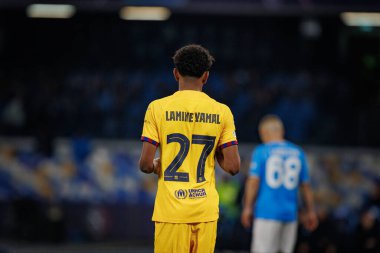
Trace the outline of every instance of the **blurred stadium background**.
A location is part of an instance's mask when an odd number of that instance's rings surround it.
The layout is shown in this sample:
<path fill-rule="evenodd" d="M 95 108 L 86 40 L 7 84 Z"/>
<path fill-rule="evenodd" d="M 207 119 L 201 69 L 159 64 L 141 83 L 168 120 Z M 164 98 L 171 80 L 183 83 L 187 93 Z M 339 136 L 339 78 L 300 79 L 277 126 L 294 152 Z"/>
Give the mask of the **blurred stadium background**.
<path fill-rule="evenodd" d="M 156 187 L 155 177 L 140 174 L 137 164 L 141 145 L 138 141 L 146 107 L 150 101 L 176 92 L 177 86 L 171 75 L 171 57 L 176 49 L 188 43 L 198 43 L 210 49 L 217 60 L 205 92 L 231 107 L 235 117 L 243 164 L 241 174 L 231 179 L 219 169 L 217 174 L 221 213 L 218 231 L 217 252 L 248 252 L 250 233 L 241 227 L 239 220 L 242 189 L 252 149 L 258 144 L 257 121 L 265 114 L 274 113 L 282 117 L 286 126 L 288 139 L 301 145 L 307 150 L 320 223 L 318 230 L 310 234 L 300 227 L 296 253 L 351 253 L 380 252 L 380 5 L 379 0 L 142 0 L 12 1 L 0 0 L 0 252 L 40 253 L 47 252 L 135 252 L 152 252 L 153 225 L 150 220 Z M 133 6 L 160 6 L 166 8 L 152 9 L 124 8 Z M 37 3 L 64 4 L 50 6 Z"/>

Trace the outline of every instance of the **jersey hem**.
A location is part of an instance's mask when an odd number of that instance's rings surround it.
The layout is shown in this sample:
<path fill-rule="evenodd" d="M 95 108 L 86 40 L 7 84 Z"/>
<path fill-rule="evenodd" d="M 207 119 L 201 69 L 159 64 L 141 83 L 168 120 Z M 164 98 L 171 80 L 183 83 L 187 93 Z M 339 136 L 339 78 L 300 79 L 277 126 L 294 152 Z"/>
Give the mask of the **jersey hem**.
<path fill-rule="evenodd" d="M 151 144 L 156 146 L 157 147 L 159 146 L 159 142 L 156 141 L 150 138 L 143 136 L 142 135 L 140 140 L 143 142 L 146 142 L 151 143 Z"/>
<path fill-rule="evenodd" d="M 158 219 L 152 218 L 152 221 L 156 222 L 169 223 L 195 223 L 208 222 L 217 221 L 219 217 L 217 217 L 213 218 L 200 219 L 194 220 L 182 220 L 164 219 Z"/>

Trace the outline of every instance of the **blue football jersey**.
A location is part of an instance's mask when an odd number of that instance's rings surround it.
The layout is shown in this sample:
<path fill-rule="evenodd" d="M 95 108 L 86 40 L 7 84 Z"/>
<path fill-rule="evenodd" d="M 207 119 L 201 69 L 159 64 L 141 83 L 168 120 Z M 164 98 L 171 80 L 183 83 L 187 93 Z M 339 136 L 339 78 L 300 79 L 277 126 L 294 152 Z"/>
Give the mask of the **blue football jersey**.
<path fill-rule="evenodd" d="M 272 142 L 260 145 L 253 152 L 250 170 L 250 176 L 258 177 L 260 180 L 260 184 L 255 207 L 255 217 L 288 222 L 297 220 L 298 194 L 298 186 L 302 183 L 309 181 L 308 168 L 304 153 L 301 148 L 287 141 L 281 142 Z"/>

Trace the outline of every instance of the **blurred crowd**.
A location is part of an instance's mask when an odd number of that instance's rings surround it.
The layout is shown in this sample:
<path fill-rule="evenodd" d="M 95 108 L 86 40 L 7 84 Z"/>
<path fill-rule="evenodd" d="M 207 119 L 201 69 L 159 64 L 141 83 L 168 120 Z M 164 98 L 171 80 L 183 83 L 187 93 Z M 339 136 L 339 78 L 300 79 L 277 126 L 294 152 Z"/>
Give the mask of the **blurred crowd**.
<path fill-rule="evenodd" d="M 35 78 L 27 75 L 19 77 L 19 81 L 2 88 L 2 95 L 0 99 L 0 129 L 3 134 L 36 136 L 40 140 L 43 149 L 49 150 L 49 141 L 58 136 L 71 136 L 84 135 L 92 137 L 104 137 L 138 139 L 141 133 L 142 123 L 146 108 L 150 101 L 174 93 L 177 88 L 170 69 L 158 71 L 126 71 L 121 69 L 109 71 L 75 71 L 65 76 L 47 76 L 42 73 Z M 237 132 L 241 141 L 258 141 L 255 127 L 260 117 L 267 113 L 274 113 L 283 118 L 286 126 L 288 138 L 294 141 L 319 143 L 338 141 L 332 137 L 341 118 L 332 116 L 344 109 L 344 104 L 349 94 L 345 93 L 342 80 L 334 79 L 325 71 L 283 71 L 263 73 L 254 68 L 242 68 L 223 72 L 217 71 L 213 72 L 205 90 L 210 96 L 229 105 L 234 113 Z M 328 120 L 330 124 L 326 124 L 321 119 Z M 335 107 L 328 107 L 331 102 Z"/>
<path fill-rule="evenodd" d="M 51 203 L 71 202 L 78 203 L 125 203 L 132 204 L 136 203 L 145 204 L 151 204 L 155 195 L 155 190 L 153 178 L 146 177 L 136 169 L 138 160 L 138 151 L 135 146 L 131 147 L 125 144 L 123 152 L 102 147 L 92 148 L 89 139 L 83 138 L 75 138 L 69 146 L 60 145 L 54 155 L 49 158 L 33 150 L 21 149 L 16 150 L 10 147 L 1 148 L 0 161 L 0 198 L 4 200 L 11 200 L 17 198 L 29 198 L 39 201 Z"/>
<path fill-rule="evenodd" d="M 146 176 L 136 169 L 141 145 L 135 142 L 111 141 L 91 141 L 82 136 L 68 140 L 57 140 L 52 157 L 39 154 L 31 144 L 8 145 L 12 142 L 3 142 L 0 151 L 0 192 L 1 206 L 0 211 L 4 216 L 1 234 L 5 237 L 32 239 L 24 234 L 10 234 L 10 231 L 18 231 L 17 226 L 24 227 L 33 220 L 36 227 L 41 227 L 34 217 L 46 216 L 46 223 L 55 233 L 54 240 L 69 241 L 128 239 L 119 235 L 130 234 L 129 239 L 135 239 L 134 226 L 126 225 L 122 231 L 118 231 L 119 226 L 110 225 L 119 222 L 124 224 L 126 219 L 131 219 L 141 227 L 150 228 L 149 213 L 153 204 L 156 188 L 156 176 Z M 313 252 L 378 252 L 380 244 L 380 167 L 380 153 L 374 150 L 317 148 L 309 147 L 307 150 L 320 225 L 317 231 L 310 234 L 300 227 L 297 253 Z M 233 178 L 227 176 L 220 168 L 216 169 L 221 212 L 218 248 L 245 249 L 249 248 L 250 232 L 243 229 L 239 222 L 241 201 L 245 178 L 250 160 L 251 145 L 241 145 L 241 151 L 243 164 L 242 173 Z M 140 233 L 140 239 L 147 239 L 149 228 Z M 25 208 L 30 209 L 30 219 L 22 213 Z M 75 224 L 76 220 L 90 221 L 91 226 L 79 222 Z M 119 210 L 123 210 L 131 215 L 124 216 Z M 139 213 L 135 210 L 146 210 Z M 299 217 L 302 221 L 302 210 Z"/>
<path fill-rule="evenodd" d="M 352 56 L 349 50 L 357 44 L 350 43 L 350 34 L 334 19 L 325 18 L 320 20 L 296 18 L 232 18 L 201 16 L 175 15 L 166 22 L 125 22 L 106 15 L 92 16 L 79 16 L 69 22 L 56 21 L 41 22 L 31 19 L 16 18 L 6 15 L 12 25 L 3 24 L 4 38 L 3 48 L 0 53 L 0 131 L 2 135 L 30 136 L 37 137 L 41 149 L 49 155 L 54 137 L 84 135 L 92 138 L 101 137 L 139 139 L 145 110 L 151 100 L 172 94 L 177 90 L 177 84 L 173 78 L 171 57 L 178 48 L 189 43 L 199 43 L 208 48 L 216 59 L 205 92 L 217 100 L 230 106 L 235 117 L 239 141 L 259 141 L 256 129 L 258 119 L 268 113 L 277 113 L 286 123 L 288 138 L 296 143 L 334 145 L 376 145 L 378 138 L 376 129 L 380 122 L 377 117 L 372 117 L 379 111 L 380 97 L 376 84 L 378 77 L 376 53 L 367 52 Z M 340 41 L 344 41 L 348 47 L 342 47 Z M 21 44 L 31 39 L 30 44 Z M 363 82 L 362 73 L 367 78 Z"/>

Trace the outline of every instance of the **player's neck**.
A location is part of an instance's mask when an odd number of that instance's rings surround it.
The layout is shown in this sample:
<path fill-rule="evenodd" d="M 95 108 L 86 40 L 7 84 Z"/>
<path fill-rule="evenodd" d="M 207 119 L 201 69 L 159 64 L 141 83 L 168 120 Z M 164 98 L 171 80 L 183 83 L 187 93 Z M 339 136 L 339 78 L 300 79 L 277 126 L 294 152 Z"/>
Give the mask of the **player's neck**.
<path fill-rule="evenodd" d="M 286 141 L 285 140 L 284 138 L 267 138 L 269 139 L 265 140 L 265 143 L 282 142 Z"/>
<path fill-rule="evenodd" d="M 179 84 L 179 91 L 187 90 L 202 91 L 203 85 L 201 82 L 195 82 L 197 81 L 190 82 L 180 81 Z"/>

